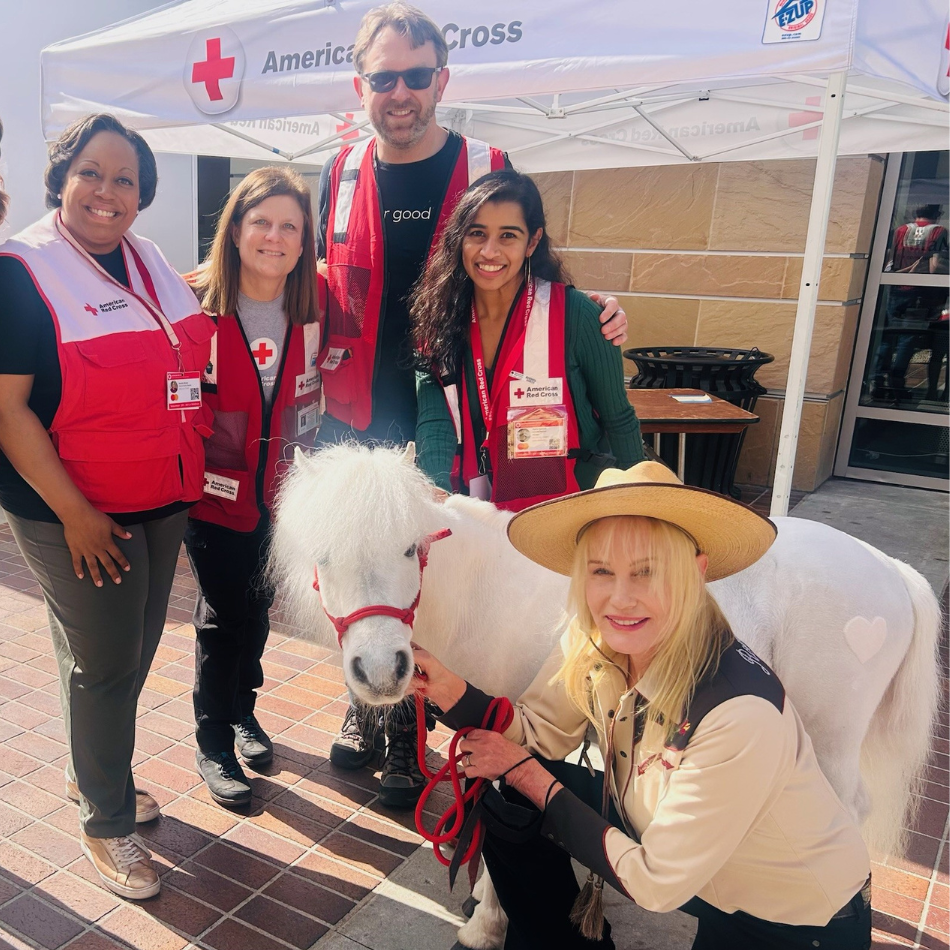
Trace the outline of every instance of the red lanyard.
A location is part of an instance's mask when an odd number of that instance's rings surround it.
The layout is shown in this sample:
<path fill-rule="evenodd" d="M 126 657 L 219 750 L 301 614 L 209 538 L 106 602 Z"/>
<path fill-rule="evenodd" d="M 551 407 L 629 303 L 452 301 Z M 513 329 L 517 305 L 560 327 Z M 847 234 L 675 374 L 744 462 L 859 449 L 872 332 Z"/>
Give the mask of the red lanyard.
<path fill-rule="evenodd" d="M 476 307 L 473 299 L 471 311 L 470 332 L 470 344 L 474 363 L 476 387 L 487 439 L 492 430 L 494 410 L 492 404 L 492 394 L 489 388 Z M 523 299 L 523 313 L 518 338 L 523 339 L 535 295 L 535 281 L 529 280 L 524 290 Z M 507 369 L 509 372 L 497 373 L 493 379 L 497 382 L 500 378 L 504 384 L 510 374 L 511 367 L 521 349 L 512 345 L 507 353 L 504 366 L 499 365 L 499 369 Z M 502 364 L 500 357 L 505 346 L 505 339 L 501 339 L 496 352 L 496 364 Z"/>

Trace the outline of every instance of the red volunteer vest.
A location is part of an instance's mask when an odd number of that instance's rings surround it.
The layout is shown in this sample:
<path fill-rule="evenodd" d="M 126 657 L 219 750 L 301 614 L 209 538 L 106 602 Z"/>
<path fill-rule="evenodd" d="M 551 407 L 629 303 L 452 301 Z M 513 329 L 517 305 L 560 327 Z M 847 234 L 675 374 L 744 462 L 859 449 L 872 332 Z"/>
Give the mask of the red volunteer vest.
<path fill-rule="evenodd" d="M 537 279 L 530 311 L 523 316 L 524 300 L 519 298 L 504 339 L 499 344 L 490 391 L 491 423 L 484 446 L 489 454 L 492 478 L 491 501 L 500 508 L 517 512 L 539 502 L 580 491 L 573 472 L 579 448 L 578 426 L 573 402 L 567 384 L 565 285 Z M 567 411 L 567 457 L 509 459 L 508 410 L 532 405 L 545 406 L 545 400 L 534 401 L 526 377 L 533 380 L 536 387 L 560 380 L 560 403 Z M 458 490 L 479 475 L 479 446 L 476 441 L 471 419 L 470 400 L 478 401 L 478 395 L 469 393 L 465 371 L 459 370 L 460 385 L 443 384 L 460 447 L 452 473 L 453 486 Z"/>
<path fill-rule="evenodd" d="M 358 430 L 365 430 L 372 422 L 372 387 L 378 332 L 385 288 L 385 249 L 384 230 L 374 167 L 375 141 L 373 137 L 341 151 L 334 161 L 329 178 L 329 212 L 327 230 L 328 303 L 325 317 L 327 332 L 320 360 L 327 412 Z M 433 247 L 467 186 L 487 173 L 504 168 L 504 153 L 477 140 L 464 138 L 442 205 L 433 239 Z"/>
<path fill-rule="evenodd" d="M 167 373 L 201 372 L 208 362 L 215 325 L 199 308 L 191 291 L 153 243 L 127 232 L 121 243 L 131 290 L 114 280 L 70 237 L 55 210 L 0 246 L 0 254 L 15 257 L 26 266 L 53 316 L 62 382 L 62 399 L 48 432 L 68 475 L 95 508 L 114 513 L 145 511 L 177 502 L 192 502 L 201 497 L 204 463 L 203 437 L 210 435 L 210 411 L 206 408 L 168 409 Z"/>
<path fill-rule="evenodd" d="M 288 327 L 270 409 L 265 410 L 259 373 L 240 322 L 234 315 L 219 316 L 215 350 L 203 381 L 204 399 L 214 414 L 214 433 L 207 443 L 203 496 L 190 513 L 191 517 L 247 533 L 257 528 L 264 510 L 271 510 L 281 474 L 292 461 L 294 447 L 313 448 L 319 427 L 321 390 L 317 361 L 320 333 L 319 324 Z"/>

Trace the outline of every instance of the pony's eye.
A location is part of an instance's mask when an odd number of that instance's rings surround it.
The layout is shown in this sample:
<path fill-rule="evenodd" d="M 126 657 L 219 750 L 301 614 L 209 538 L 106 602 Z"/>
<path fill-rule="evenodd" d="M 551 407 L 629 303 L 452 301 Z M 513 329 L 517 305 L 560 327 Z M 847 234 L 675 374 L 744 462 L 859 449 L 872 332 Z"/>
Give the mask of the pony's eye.
<path fill-rule="evenodd" d="M 404 553 L 405 557 L 410 558 L 415 557 L 417 550 L 417 544 L 412 544 Z"/>

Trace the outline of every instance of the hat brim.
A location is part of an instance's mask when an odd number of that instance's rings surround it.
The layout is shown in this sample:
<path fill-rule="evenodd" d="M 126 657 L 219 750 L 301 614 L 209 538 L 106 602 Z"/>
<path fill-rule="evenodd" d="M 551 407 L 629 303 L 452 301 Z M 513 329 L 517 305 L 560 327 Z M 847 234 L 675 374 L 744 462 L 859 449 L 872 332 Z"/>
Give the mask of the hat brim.
<path fill-rule="evenodd" d="M 674 524 L 692 536 L 709 561 L 705 579 L 712 581 L 729 576 L 750 566 L 766 552 L 776 537 L 777 529 L 771 521 L 743 504 L 707 490 L 678 484 L 644 484 L 606 486 L 540 503 L 515 515 L 508 524 L 508 536 L 514 547 L 531 560 L 557 573 L 571 575 L 578 536 L 585 527 L 602 518 L 627 515 L 648 517 Z"/>

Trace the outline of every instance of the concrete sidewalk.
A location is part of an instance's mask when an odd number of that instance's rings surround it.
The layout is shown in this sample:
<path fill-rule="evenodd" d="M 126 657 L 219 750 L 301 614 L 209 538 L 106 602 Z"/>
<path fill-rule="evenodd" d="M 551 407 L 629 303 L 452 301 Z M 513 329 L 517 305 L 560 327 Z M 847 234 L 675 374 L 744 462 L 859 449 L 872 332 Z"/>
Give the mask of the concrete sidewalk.
<path fill-rule="evenodd" d="M 163 804 L 163 818 L 141 828 L 164 876 L 161 896 L 139 904 L 123 901 L 102 888 L 77 846 L 77 807 L 65 799 L 62 770 L 67 751 L 60 716 L 56 675 L 42 599 L 5 525 L 0 524 L 0 861 L 0 950 L 128 950 L 311 950 L 447 950 L 453 945 L 467 888 L 461 881 L 454 897 L 447 892 L 445 871 L 420 844 L 410 816 L 382 809 L 374 793 L 374 772 L 344 773 L 331 767 L 326 755 L 345 706 L 338 654 L 296 640 L 277 622 L 265 656 L 266 683 L 259 702 L 260 720 L 274 737 L 277 755 L 273 766 L 253 780 L 255 799 L 248 810 L 228 811 L 213 805 L 195 772 L 191 698 L 194 634 L 189 621 L 195 585 L 184 557 L 180 560 L 163 641 L 142 697 L 134 768 L 138 779 Z M 948 729 L 945 715 L 937 728 L 928 786 L 907 859 L 875 870 L 875 946 L 945 947 L 950 933 L 947 866 Z M 802 501 L 792 513 L 833 524 L 919 567 L 940 591 L 947 572 L 947 495 L 835 480 Z M 690 945 L 694 922 L 682 914 L 653 915 L 610 893 L 607 906 L 620 950 L 684 950 Z M 747 499 L 767 511 L 766 496 Z M 444 730 L 432 738 L 433 746 L 446 743 Z"/>

